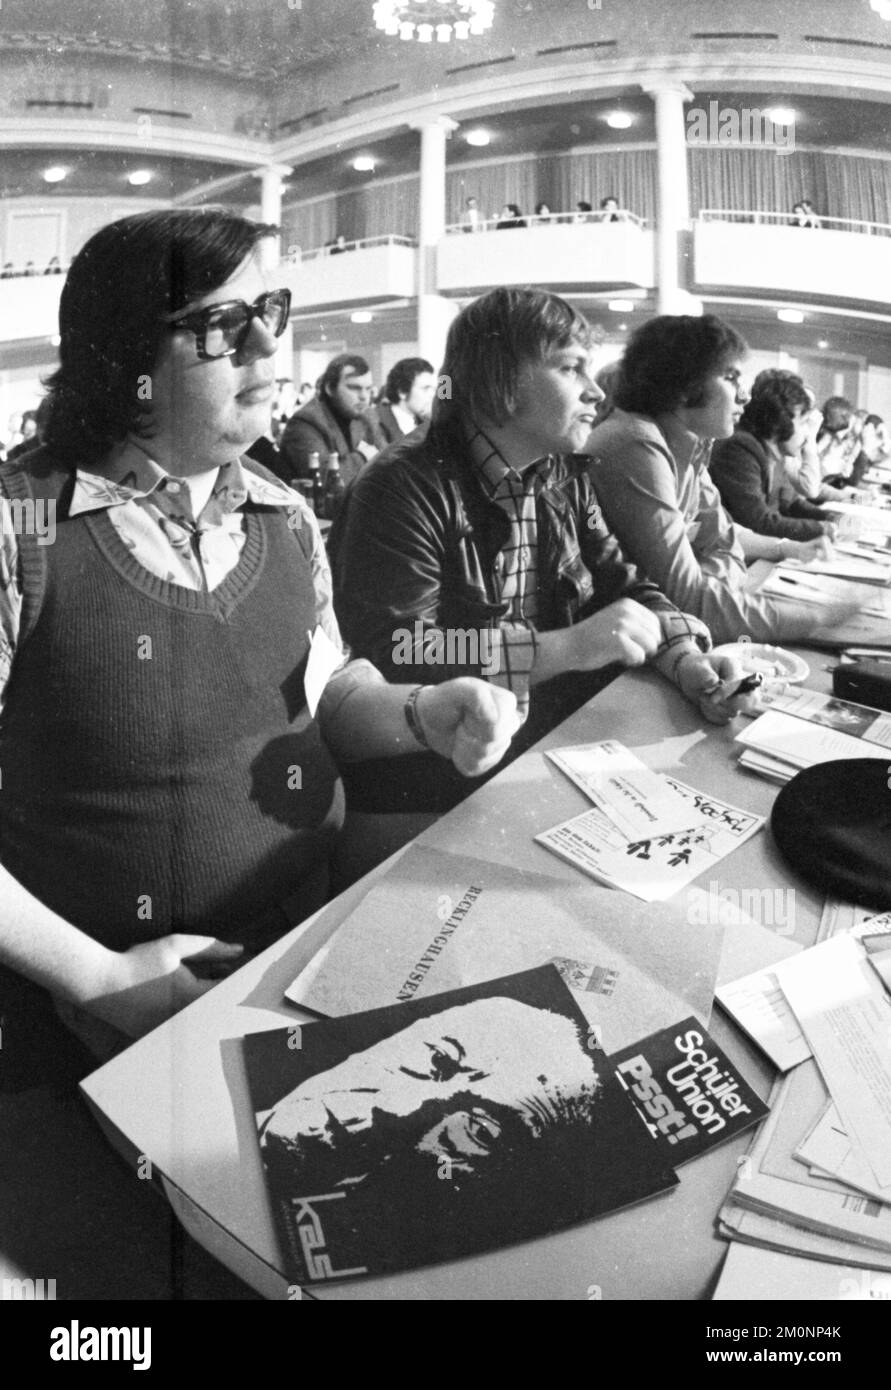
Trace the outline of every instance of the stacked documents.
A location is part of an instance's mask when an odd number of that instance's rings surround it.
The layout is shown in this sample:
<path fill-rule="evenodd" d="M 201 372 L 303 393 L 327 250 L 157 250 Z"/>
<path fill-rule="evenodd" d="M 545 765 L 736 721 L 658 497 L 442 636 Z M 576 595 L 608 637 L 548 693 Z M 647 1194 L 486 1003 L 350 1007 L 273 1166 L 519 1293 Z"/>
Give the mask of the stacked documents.
<path fill-rule="evenodd" d="M 856 758 L 876 758 L 888 761 L 891 748 L 891 714 L 808 690 L 797 689 L 781 694 L 764 694 L 761 700 L 762 714 L 739 733 L 735 741 L 742 746 L 739 766 L 778 782 L 786 782 L 801 769 L 828 761 Z"/>
<path fill-rule="evenodd" d="M 600 882 L 622 889 L 648 902 L 667 899 L 753 836 L 764 820 L 670 778 L 651 771 L 624 746 L 611 740 L 601 743 L 550 751 L 547 755 L 595 803 L 593 808 L 536 836 L 537 841 L 554 854 Z"/>
<path fill-rule="evenodd" d="M 874 960 L 888 959 L 891 942 L 891 912 L 871 917 L 859 908 L 824 915 L 828 939 L 767 971 L 719 989 L 717 998 L 785 1072 L 771 1096 L 771 1113 L 758 1135 L 719 1216 L 719 1230 L 732 1238 L 811 1258 L 880 1271 L 891 1271 L 891 995 Z"/>

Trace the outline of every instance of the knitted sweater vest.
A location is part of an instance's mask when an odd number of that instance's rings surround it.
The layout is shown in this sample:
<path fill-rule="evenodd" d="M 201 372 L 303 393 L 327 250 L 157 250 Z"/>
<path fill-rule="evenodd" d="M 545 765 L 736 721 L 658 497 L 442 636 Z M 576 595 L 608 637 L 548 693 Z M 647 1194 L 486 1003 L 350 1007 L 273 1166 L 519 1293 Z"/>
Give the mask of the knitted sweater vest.
<path fill-rule="evenodd" d="M 16 652 L 0 735 L 0 861 L 31 893 L 70 922 L 115 950 L 179 930 L 251 942 L 250 927 L 311 882 L 318 907 L 318 885 L 342 812 L 342 793 L 332 761 L 305 706 L 303 679 L 315 609 L 307 532 L 291 531 L 281 510 L 247 505 L 245 543 L 237 565 L 212 593 L 194 592 L 155 577 L 138 564 L 103 512 L 68 517 L 72 480 L 41 449 L 2 473 L 9 495 L 56 502 L 56 541 L 41 548 L 34 537 L 20 536 L 25 596 L 21 642 Z"/>

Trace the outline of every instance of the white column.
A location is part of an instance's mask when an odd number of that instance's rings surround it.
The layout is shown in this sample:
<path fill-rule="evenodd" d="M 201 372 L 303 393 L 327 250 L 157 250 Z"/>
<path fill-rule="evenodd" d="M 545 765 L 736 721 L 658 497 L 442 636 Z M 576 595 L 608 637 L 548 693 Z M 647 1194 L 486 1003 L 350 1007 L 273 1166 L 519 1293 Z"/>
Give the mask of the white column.
<path fill-rule="evenodd" d="M 684 103 L 693 99 L 693 94 L 681 82 L 665 80 L 643 88 L 654 99 L 657 141 L 658 215 L 656 235 L 657 308 L 660 314 L 686 312 L 686 289 L 681 272 L 681 237 L 690 227 L 689 188 Z"/>
<path fill-rule="evenodd" d="M 293 172 L 291 166 L 283 165 L 270 165 L 254 171 L 254 176 L 260 180 L 261 190 L 260 206 L 262 222 L 279 225 L 281 221 L 282 207 L 282 180 Z"/>
<path fill-rule="evenodd" d="M 253 172 L 260 182 L 260 221 L 280 227 L 282 214 L 282 180 L 293 172 L 290 165 L 269 165 Z M 293 379 L 294 339 L 292 323 L 289 322 L 279 340 L 275 361 L 275 374 L 277 378 Z M 281 241 L 280 237 L 261 243 L 261 257 L 272 272 L 279 262 Z M 288 283 L 287 278 L 281 280 L 282 285 Z"/>
<path fill-rule="evenodd" d="M 447 330 L 457 311 L 453 303 L 437 293 L 436 270 L 436 248 L 445 231 L 446 219 L 446 139 L 457 127 L 457 123 L 446 116 L 436 116 L 413 125 L 421 132 L 418 273 L 418 336 L 419 354 L 428 359 L 437 370 L 442 361 Z"/>

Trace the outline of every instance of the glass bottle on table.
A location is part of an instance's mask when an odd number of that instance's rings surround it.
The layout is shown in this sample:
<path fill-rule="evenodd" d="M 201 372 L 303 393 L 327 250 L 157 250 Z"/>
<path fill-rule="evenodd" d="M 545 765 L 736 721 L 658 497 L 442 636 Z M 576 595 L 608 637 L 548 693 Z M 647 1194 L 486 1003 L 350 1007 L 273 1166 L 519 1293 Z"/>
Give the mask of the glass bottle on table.
<path fill-rule="evenodd" d="M 320 518 L 324 516 L 324 504 L 325 492 L 321 474 L 319 453 L 315 451 L 309 455 L 308 465 L 310 482 L 310 496 L 311 504 L 316 516 Z"/>
<path fill-rule="evenodd" d="M 328 520 L 333 521 L 341 504 L 345 491 L 345 486 L 340 468 L 339 454 L 333 451 L 329 456 L 324 489 L 324 515 Z"/>

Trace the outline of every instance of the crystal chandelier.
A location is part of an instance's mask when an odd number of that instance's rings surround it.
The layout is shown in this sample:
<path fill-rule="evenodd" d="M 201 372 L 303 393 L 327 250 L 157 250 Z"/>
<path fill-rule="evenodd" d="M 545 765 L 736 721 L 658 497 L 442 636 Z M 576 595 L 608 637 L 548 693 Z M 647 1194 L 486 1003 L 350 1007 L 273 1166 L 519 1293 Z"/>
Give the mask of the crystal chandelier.
<path fill-rule="evenodd" d="M 460 40 L 484 34 L 492 25 L 494 14 L 494 0 L 374 0 L 373 13 L 376 26 L 389 36 L 410 40 L 414 38 L 421 42 L 431 42 L 434 38 L 441 43 L 448 43 L 453 36 Z"/>

